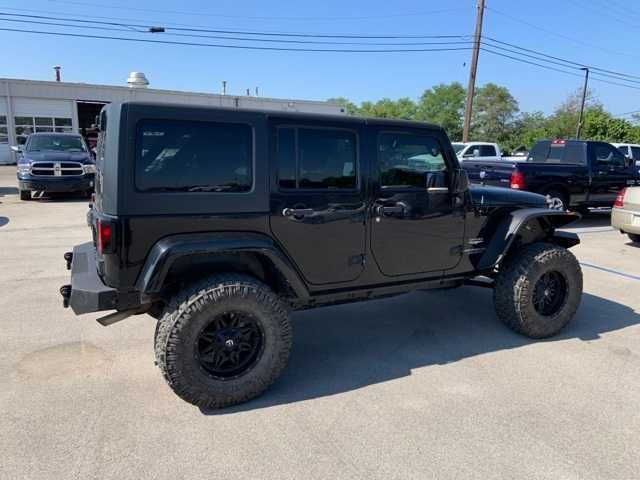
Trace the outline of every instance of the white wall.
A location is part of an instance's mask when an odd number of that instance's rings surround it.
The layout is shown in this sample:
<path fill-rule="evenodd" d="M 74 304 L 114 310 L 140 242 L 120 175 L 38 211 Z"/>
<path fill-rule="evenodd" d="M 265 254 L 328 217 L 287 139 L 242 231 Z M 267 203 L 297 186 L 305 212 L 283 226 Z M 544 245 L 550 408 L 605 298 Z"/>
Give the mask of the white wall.
<path fill-rule="evenodd" d="M 10 145 L 7 143 L 0 143 L 0 164 L 5 164 L 13 162 L 12 154 L 10 150 Z M 7 101 L 5 97 L 0 97 L 0 116 L 8 116 Z M 12 133 L 8 132 L 10 134 Z"/>
<path fill-rule="evenodd" d="M 74 102 L 70 100 L 56 100 L 37 98 L 13 98 L 13 116 L 36 116 L 63 117 L 72 118 L 72 114 Z"/>
<path fill-rule="evenodd" d="M 205 93 L 135 88 L 62 82 L 36 81 L 0 78 L 0 112 L 13 110 L 8 123 L 10 144 L 0 144 L 0 164 L 16 162 L 8 146 L 14 141 L 14 125 L 12 119 L 17 116 L 40 116 L 72 118 L 74 132 L 78 129 L 77 120 L 76 101 L 118 102 L 134 100 L 206 106 L 219 106 L 233 108 L 248 108 L 338 115 L 343 114 L 339 106 L 319 101 L 292 100 L 230 95 L 221 95 Z M 12 104 L 6 104 L 9 97 Z"/>

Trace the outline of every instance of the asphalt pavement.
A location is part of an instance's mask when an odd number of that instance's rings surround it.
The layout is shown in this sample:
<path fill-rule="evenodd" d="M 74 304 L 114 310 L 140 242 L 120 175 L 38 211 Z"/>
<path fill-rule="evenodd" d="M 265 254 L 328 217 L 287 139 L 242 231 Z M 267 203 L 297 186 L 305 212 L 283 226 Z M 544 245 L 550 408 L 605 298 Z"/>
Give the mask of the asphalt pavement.
<path fill-rule="evenodd" d="M 371 479 L 638 479 L 640 473 L 640 249 L 609 227 L 607 213 L 592 214 L 574 227 L 584 242 L 573 250 L 583 265 L 585 295 L 574 322 L 556 338 L 533 342 L 508 330 L 495 319 L 490 290 L 472 287 L 446 291 L 420 292 L 384 300 L 312 310 L 294 314 L 294 347 L 288 368 L 278 382 L 261 397 L 240 406 L 216 412 L 204 412 L 180 400 L 169 390 L 153 362 L 153 319 L 143 314 L 106 328 L 93 321 L 98 315 L 75 316 L 62 306 L 58 288 L 69 280 L 61 254 L 90 237 L 85 221 L 87 199 L 55 196 L 22 203 L 16 194 L 15 167 L 0 167 L 0 479 L 9 479 Z"/>

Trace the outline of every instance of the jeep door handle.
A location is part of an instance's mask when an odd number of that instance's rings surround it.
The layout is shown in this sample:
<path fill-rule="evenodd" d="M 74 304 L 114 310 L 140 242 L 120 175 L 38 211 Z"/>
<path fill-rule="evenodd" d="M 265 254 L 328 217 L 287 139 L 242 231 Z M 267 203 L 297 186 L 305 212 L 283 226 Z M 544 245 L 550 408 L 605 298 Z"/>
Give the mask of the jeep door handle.
<path fill-rule="evenodd" d="M 377 216 L 389 215 L 396 214 L 404 214 L 408 208 L 406 204 L 402 202 L 399 202 L 394 205 L 389 206 L 381 205 L 377 206 L 375 211 L 376 211 Z"/>
<path fill-rule="evenodd" d="M 302 218 L 307 217 L 313 215 L 314 211 L 313 209 L 302 209 L 284 208 L 281 214 L 285 217 L 294 218 Z"/>

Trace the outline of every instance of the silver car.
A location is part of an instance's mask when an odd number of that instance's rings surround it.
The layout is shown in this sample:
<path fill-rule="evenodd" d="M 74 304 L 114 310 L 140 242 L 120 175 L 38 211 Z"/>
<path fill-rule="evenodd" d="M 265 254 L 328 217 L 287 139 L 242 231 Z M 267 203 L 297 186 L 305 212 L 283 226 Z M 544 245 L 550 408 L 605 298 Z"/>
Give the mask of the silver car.
<path fill-rule="evenodd" d="M 628 235 L 632 242 L 640 243 L 640 187 L 627 187 L 620 191 L 617 197 L 612 210 L 611 221 L 613 227 Z"/>

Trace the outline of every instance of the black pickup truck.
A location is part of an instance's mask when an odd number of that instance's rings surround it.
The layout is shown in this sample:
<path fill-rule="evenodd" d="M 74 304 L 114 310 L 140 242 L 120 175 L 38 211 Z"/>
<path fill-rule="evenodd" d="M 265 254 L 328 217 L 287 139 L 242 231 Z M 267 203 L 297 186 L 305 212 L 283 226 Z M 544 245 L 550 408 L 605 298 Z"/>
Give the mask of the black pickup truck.
<path fill-rule="evenodd" d="M 462 162 L 462 166 L 467 172 L 471 182 L 522 190 L 548 195 L 551 208 L 585 210 L 589 207 L 608 207 L 612 206 L 619 191 L 626 186 L 640 185 L 640 175 L 636 166 L 609 143 L 597 141 L 557 140 L 545 140 L 536 143 L 525 160 L 521 162 L 478 160 L 469 159 Z"/>

